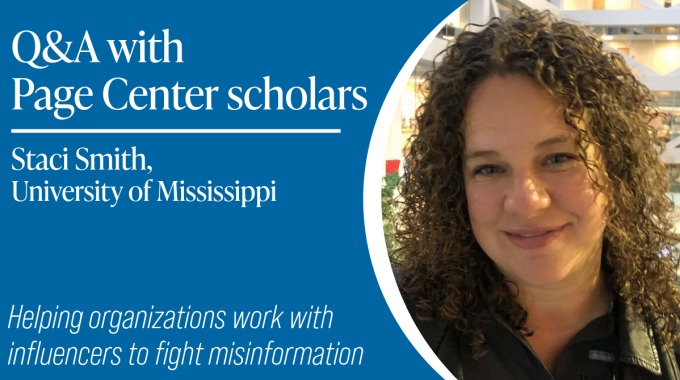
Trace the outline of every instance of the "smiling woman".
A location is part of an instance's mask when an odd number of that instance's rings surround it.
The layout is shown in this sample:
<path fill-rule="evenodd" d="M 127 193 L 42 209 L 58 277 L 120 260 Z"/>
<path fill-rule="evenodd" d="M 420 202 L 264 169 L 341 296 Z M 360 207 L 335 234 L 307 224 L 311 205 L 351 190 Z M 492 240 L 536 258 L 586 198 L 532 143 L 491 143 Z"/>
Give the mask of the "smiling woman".
<path fill-rule="evenodd" d="M 668 217 L 672 204 L 665 195 L 667 184 L 665 169 L 659 157 L 655 130 L 649 126 L 650 115 L 655 116 L 649 91 L 633 77 L 620 54 L 611 53 L 585 28 L 558 20 L 547 12 L 523 11 L 491 22 L 480 32 L 463 32 L 447 50 L 443 63 L 428 76 L 429 91 L 417 118 L 417 131 L 412 139 L 407 162 L 413 162 L 409 179 L 401 187 L 402 205 L 396 227 L 399 244 L 397 273 L 404 298 L 423 335 L 445 365 L 460 379 L 652 379 L 680 379 L 677 358 L 680 300 L 675 282 L 677 265 L 672 256 L 659 254 L 680 242 Z"/>
<path fill-rule="evenodd" d="M 522 287 L 543 286 L 558 282 L 580 280 L 581 273 L 589 271 L 588 277 L 597 277 L 600 267 L 606 196 L 593 188 L 586 166 L 580 160 L 576 143 L 577 131 L 565 123 L 560 104 L 543 88 L 525 77 L 514 75 L 505 77 L 494 76 L 484 80 L 472 95 L 466 114 L 466 141 L 464 161 L 465 183 L 471 227 L 478 243 L 507 279 Z M 594 149 L 588 149 L 589 160 L 596 160 Z"/>

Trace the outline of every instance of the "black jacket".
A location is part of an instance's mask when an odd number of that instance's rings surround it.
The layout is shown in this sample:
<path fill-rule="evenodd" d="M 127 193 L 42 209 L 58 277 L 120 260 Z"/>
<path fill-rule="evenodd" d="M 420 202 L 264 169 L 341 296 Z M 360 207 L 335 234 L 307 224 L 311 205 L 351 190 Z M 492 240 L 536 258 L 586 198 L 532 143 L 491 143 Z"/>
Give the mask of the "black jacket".
<path fill-rule="evenodd" d="M 619 352 L 615 359 L 614 380 L 680 380 L 680 371 L 677 364 L 680 357 L 678 347 L 674 350 L 662 345 L 655 329 L 638 317 L 628 318 L 629 315 L 634 315 L 630 306 L 622 303 L 617 309 Z M 461 355 L 468 340 L 449 324 L 444 324 L 433 321 L 424 321 L 414 318 L 415 323 L 427 342 L 438 357 L 457 379 L 464 380 L 464 376 Z M 413 309 L 409 308 L 414 316 Z"/>

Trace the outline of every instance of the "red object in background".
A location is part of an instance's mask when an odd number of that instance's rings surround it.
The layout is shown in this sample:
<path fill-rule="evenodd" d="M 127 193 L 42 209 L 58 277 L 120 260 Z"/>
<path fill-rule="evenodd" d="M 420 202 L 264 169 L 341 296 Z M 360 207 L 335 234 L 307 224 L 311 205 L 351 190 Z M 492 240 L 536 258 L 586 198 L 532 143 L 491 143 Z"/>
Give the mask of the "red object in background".
<path fill-rule="evenodd" d="M 386 174 L 391 174 L 399 171 L 399 168 L 400 160 L 386 160 Z"/>

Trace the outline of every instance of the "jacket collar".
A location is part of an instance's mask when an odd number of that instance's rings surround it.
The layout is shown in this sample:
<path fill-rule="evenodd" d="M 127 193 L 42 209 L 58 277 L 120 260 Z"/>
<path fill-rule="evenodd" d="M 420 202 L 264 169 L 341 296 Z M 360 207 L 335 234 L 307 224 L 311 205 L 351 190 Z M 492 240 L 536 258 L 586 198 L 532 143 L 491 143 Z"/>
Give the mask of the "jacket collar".
<path fill-rule="evenodd" d="M 619 342 L 621 349 L 619 357 L 619 361 L 641 367 L 657 375 L 662 375 L 659 357 L 656 346 L 654 342 L 654 333 L 653 328 L 634 312 L 633 308 L 619 298 L 618 316 L 619 330 Z"/>

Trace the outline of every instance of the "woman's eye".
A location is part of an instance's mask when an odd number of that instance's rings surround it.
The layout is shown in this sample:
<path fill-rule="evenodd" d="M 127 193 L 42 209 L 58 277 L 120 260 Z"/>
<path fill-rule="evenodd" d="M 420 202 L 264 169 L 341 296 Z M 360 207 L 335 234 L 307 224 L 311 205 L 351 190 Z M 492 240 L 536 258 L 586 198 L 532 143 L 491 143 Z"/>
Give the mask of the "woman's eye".
<path fill-rule="evenodd" d="M 557 165 L 565 163 L 571 161 L 575 159 L 575 156 L 571 154 L 560 153 L 558 154 L 553 154 L 547 157 L 546 159 L 546 163 L 552 165 Z"/>
<path fill-rule="evenodd" d="M 500 172 L 501 171 L 499 167 L 490 165 L 484 165 L 478 167 L 474 169 L 473 173 L 474 175 L 489 176 Z"/>

